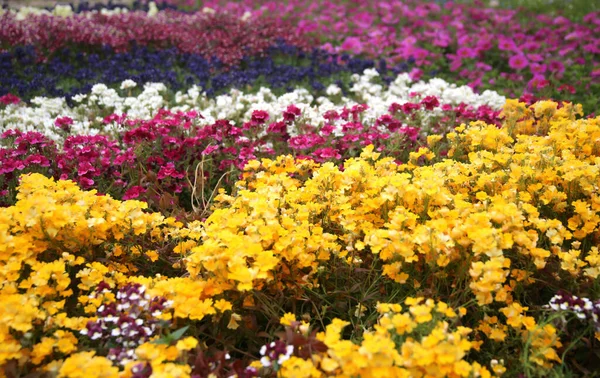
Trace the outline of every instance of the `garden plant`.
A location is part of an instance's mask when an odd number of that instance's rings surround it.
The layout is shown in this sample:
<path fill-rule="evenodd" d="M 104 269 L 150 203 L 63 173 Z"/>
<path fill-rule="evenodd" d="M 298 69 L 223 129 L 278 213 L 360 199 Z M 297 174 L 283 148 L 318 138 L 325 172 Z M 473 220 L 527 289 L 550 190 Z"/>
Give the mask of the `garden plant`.
<path fill-rule="evenodd" d="M 600 12 L 597 6 L 573 0 L 568 7 L 558 7 L 551 0 L 520 1 L 328 0 L 168 0 L 65 4 L 0 8 L 0 377 L 121 378 L 194 377 L 593 377 L 600 363 L 600 111 Z"/>

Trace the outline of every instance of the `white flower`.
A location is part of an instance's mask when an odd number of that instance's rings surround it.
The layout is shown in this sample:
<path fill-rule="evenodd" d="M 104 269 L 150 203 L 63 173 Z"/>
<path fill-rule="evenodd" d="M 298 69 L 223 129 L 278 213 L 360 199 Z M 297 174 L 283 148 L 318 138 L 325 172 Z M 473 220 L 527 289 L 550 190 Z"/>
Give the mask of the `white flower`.
<path fill-rule="evenodd" d="M 124 89 L 135 88 L 137 85 L 138 84 L 134 81 L 130 79 L 126 79 L 128 80 L 123 81 L 120 86 L 120 89 Z"/>
<path fill-rule="evenodd" d="M 335 84 L 330 84 L 327 88 L 326 90 L 326 94 L 329 96 L 333 96 L 337 95 L 341 93 L 341 89 L 336 85 Z"/>
<path fill-rule="evenodd" d="M 98 339 L 102 337 L 102 334 L 97 332 L 95 333 L 91 336 L 92 341 L 93 340 L 94 340 Z"/>
<path fill-rule="evenodd" d="M 159 11 L 154 1 L 152 1 L 148 4 L 149 8 L 148 13 L 148 17 L 153 17 L 157 15 Z"/>
<path fill-rule="evenodd" d="M 73 11 L 70 5 L 63 5 L 57 4 L 53 10 L 53 14 L 57 16 L 64 17 L 68 17 L 73 15 Z"/>
<path fill-rule="evenodd" d="M 242 15 L 241 19 L 242 21 L 246 21 L 250 19 L 252 15 L 251 12 L 247 11 Z"/>

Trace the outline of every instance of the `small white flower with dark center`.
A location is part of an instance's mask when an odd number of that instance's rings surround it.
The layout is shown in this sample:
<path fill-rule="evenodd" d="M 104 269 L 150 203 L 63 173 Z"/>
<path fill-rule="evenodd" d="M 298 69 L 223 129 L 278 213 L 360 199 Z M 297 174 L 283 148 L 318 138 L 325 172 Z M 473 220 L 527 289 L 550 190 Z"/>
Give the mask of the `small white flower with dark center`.
<path fill-rule="evenodd" d="M 278 359 L 278 364 L 280 365 L 282 364 L 290 358 L 292 354 L 294 349 L 293 345 L 288 345 L 286 348 L 286 352 L 285 354 L 281 354 Z"/>
<path fill-rule="evenodd" d="M 130 303 L 122 303 L 116 306 L 118 311 L 123 311 L 129 309 L 131 307 Z"/>
<path fill-rule="evenodd" d="M 109 315 L 104 318 L 104 320 L 105 322 L 114 323 L 118 321 L 118 317 L 113 316 Z"/>

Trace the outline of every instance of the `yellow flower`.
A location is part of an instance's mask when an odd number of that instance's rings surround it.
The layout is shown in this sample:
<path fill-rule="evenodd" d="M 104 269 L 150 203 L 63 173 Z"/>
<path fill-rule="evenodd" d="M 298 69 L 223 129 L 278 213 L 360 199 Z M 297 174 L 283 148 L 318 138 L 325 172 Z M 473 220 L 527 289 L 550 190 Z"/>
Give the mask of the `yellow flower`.
<path fill-rule="evenodd" d="M 220 299 L 216 301 L 213 306 L 216 310 L 220 312 L 231 311 L 232 309 L 232 304 L 229 302 L 223 299 Z"/>
<path fill-rule="evenodd" d="M 87 377 L 94 378 L 115 378 L 119 377 L 119 368 L 112 366 L 111 361 L 104 357 L 95 356 L 95 352 L 81 352 L 70 356 L 64 362 L 59 371 L 58 378 L 83 378 Z"/>
<path fill-rule="evenodd" d="M 239 323 L 238 322 L 242 319 L 240 315 L 235 313 L 232 313 L 230 317 L 229 324 L 228 322 L 227 328 L 235 330 L 236 329 L 239 327 Z"/>
<path fill-rule="evenodd" d="M 177 350 L 181 352 L 182 351 L 190 350 L 196 348 L 197 344 L 198 346 L 198 340 L 193 337 L 187 337 L 185 338 L 177 341 L 176 346 Z"/>
<path fill-rule="evenodd" d="M 285 314 L 280 319 L 280 324 L 284 326 L 291 326 L 292 323 L 297 321 L 296 316 L 292 313 L 287 313 Z"/>
<path fill-rule="evenodd" d="M 146 251 L 145 254 L 152 262 L 154 262 L 158 260 L 159 256 L 157 252 L 153 250 L 149 251 Z"/>

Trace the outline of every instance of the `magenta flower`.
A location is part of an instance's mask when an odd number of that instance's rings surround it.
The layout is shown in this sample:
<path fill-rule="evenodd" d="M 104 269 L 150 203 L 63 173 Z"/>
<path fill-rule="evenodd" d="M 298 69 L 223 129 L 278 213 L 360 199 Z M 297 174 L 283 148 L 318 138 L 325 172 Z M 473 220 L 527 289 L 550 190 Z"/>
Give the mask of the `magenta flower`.
<path fill-rule="evenodd" d="M 269 118 L 269 116 L 268 112 L 261 110 L 256 110 L 252 112 L 251 121 L 253 122 L 257 122 L 255 123 L 261 124 L 265 123 Z"/>
<path fill-rule="evenodd" d="M 341 158 L 341 155 L 336 149 L 329 147 L 315 150 L 313 153 L 316 162 L 323 162 L 332 158 L 339 159 Z"/>
<path fill-rule="evenodd" d="M 20 98 L 12 94 L 8 93 L 8 94 L 1 96 L 0 97 L 0 103 L 4 104 L 5 105 L 13 104 L 17 104 L 21 101 Z"/>
<path fill-rule="evenodd" d="M 346 51 L 350 51 L 356 54 L 360 54 L 363 50 L 363 45 L 359 38 L 357 37 L 347 37 L 344 41 L 341 46 L 341 49 Z"/>
<path fill-rule="evenodd" d="M 292 122 L 294 121 L 296 117 L 301 115 L 301 111 L 299 108 L 292 104 L 287 107 L 286 112 L 285 110 L 283 114 L 285 122 Z"/>
<path fill-rule="evenodd" d="M 561 74 L 565 71 L 565 67 L 563 63 L 559 61 L 553 60 L 548 64 L 548 68 L 551 72 L 559 74 Z"/>
<path fill-rule="evenodd" d="M 177 171 L 173 162 L 168 162 L 167 164 L 161 167 L 158 173 L 157 178 L 160 180 L 165 179 L 163 178 L 169 177 L 173 178 L 180 179 L 184 178 L 186 176 L 184 174 Z"/>
<path fill-rule="evenodd" d="M 326 141 L 321 136 L 312 134 L 313 135 L 300 135 L 290 138 L 288 142 L 289 146 L 290 147 L 295 150 L 307 149 L 320 144 L 324 143 Z"/>
<path fill-rule="evenodd" d="M 75 122 L 69 117 L 64 116 L 66 117 L 57 117 L 55 121 L 55 126 L 66 132 L 70 132 L 71 126 Z"/>
<path fill-rule="evenodd" d="M 513 55 L 509 60 L 509 66 L 513 69 L 517 70 L 521 70 L 525 68 L 529 65 L 529 63 L 525 56 L 521 54 L 516 54 L 518 55 Z"/>
<path fill-rule="evenodd" d="M 219 149 L 219 146 L 217 145 L 209 145 L 200 153 L 203 155 L 209 155 L 213 152 Z"/>
<path fill-rule="evenodd" d="M 515 43 L 512 39 L 504 38 L 499 38 L 498 41 L 498 47 L 500 50 L 507 51 L 512 51 L 517 50 L 517 47 Z"/>
<path fill-rule="evenodd" d="M 477 51 L 471 48 L 463 47 L 462 47 L 458 49 L 456 55 L 461 58 L 473 58 L 477 57 Z"/>
<path fill-rule="evenodd" d="M 548 86 L 549 85 L 549 81 L 545 79 L 546 78 L 542 75 L 536 75 L 528 82 L 528 87 L 534 89 L 542 89 Z"/>
<path fill-rule="evenodd" d="M 128 200 L 137 198 L 142 194 L 146 192 L 146 191 L 147 190 L 140 186 L 133 186 L 127 190 L 123 196 L 123 200 Z"/>
<path fill-rule="evenodd" d="M 533 63 L 530 65 L 530 69 L 533 75 L 542 75 L 546 72 L 547 68 L 548 67 L 544 64 Z"/>
<path fill-rule="evenodd" d="M 432 110 L 440 104 L 438 99 L 434 96 L 427 96 L 421 100 L 420 104 L 424 106 L 427 110 Z"/>

